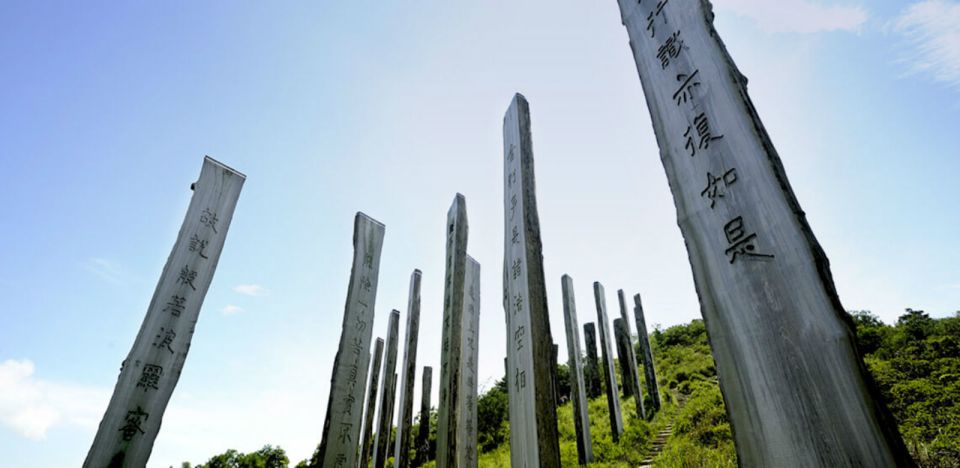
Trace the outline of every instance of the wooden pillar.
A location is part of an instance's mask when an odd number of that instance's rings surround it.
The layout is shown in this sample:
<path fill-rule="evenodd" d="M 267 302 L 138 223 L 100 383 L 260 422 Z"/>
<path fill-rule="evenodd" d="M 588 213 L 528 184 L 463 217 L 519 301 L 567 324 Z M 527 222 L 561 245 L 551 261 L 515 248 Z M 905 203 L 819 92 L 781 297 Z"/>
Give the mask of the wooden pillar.
<path fill-rule="evenodd" d="M 468 255 L 466 264 L 464 305 L 462 331 L 461 348 L 463 352 L 461 374 L 461 380 L 458 386 L 461 393 L 459 399 L 459 412 L 461 416 L 457 430 L 458 462 L 457 466 L 464 467 L 477 467 L 478 462 L 477 435 L 477 408 L 478 374 L 477 363 L 479 356 L 480 277 L 480 264 L 474 259 Z"/>
<path fill-rule="evenodd" d="M 586 365 L 584 371 L 587 394 L 590 399 L 595 398 L 601 395 L 602 389 L 598 354 L 597 349 L 597 343 L 596 328 L 594 323 L 588 322 L 583 325 L 586 350 Z"/>
<path fill-rule="evenodd" d="M 395 399 L 397 350 L 398 346 L 399 311 L 393 309 L 389 318 L 381 392 L 381 397 L 378 416 L 378 421 L 374 447 L 373 468 L 384 468 L 389 454 L 388 446 L 393 426 L 393 407 Z"/>
<path fill-rule="evenodd" d="M 507 320 L 508 361 L 511 384 L 509 388 L 509 402 L 512 467 L 560 466 L 560 461 L 555 399 L 552 384 L 553 369 L 550 363 L 553 341 L 550 328 L 543 270 L 541 242 L 535 192 L 534 168 L 529 106 L 523 95 L 516 94 L 504 118 L 504 230 L 504 307 Z"/>
<path fill-rule="evenodd" d="M 576 435 L 579 465 L 586 465 L 594 460 L 590 432 L 590 427 L 584 377 L 581 362 L 581 350 L 579 336 L 579 329 L 572 278 L 564 274 L 561 280 L 566 337 L 567 343 L 568 361 L 571 389 L 571 396 Z"/>
<path fill-rule="evenodd" d="M 459 399 L 462 393 L 459 388 L 462 365 L 462 351 L 464 291 L 467 259 L 466 251 L 468 236 L 468 228 L 465 199 L 458 192 L 448 212 L 446 228 L 447 237 L 446 252 L 446 266 L 441 359 L 440 397 L 438 410 L 437 463 L 438 468 L 458 467 L 458 453 L 462 450 L 458 443 L 457 432 L 462 416 L 457 410 L 460 405 Z"/>
<path fill-rule="evenodd" d="M 639 341 L 643 363 L 645 376 L 645 380 L 649 396 L 651 400 L 652 411 L 659 411 L 661 404 L 659 390 L 656 377 L 655 368 L 643 311 L 640 293 L 634 296 L 635 305 L 634 310 Z"/>
<path fill-rule="evenodd" d="M 430 426 L 431 393 L 432 389 L 432 367 L 426 365 L 423 371 L 421 395 L 421 406 L 420 413 L 419 430 L 416 442 L 417 458 L 415 465 L 419 466 L 427 462 L 430 457 L 430 446 L 429 442 Z"/>
<path fill-rule="evenodd" d="M 858 352 L 854 328 L 837 295 L 825 253 L 817 241 L 784 171 L 784 167 L 747 93 L 746 78 L 739 72 L 713 25 L 712 5 L 707 0 L 683 2 L 618 0 L 671 189 L 717 367 L 741 466 L 822 467 L 913 465 L 896 427 Z"/>
<path fill-rule="evenodd" d="M 172 251 L 168 258 L 138 334 L 123 364 L 110 401 L 83 466 L 87 468 L 118 467 L 142 467 L 146 465 L 160 429 L 164 412 L 181 374 L 202 304 L 215 272 L 245 176 L 209 157 L 205 157 L 199 179 L 192 186 L 194 193 Z"/>
<path fill-rule="evenodd" d="M 634 394 L 635 388 L 633 379 L 629 377 L 629 371 L 630 363 L 626 356 L 619 353 L 619 345 L 617 344 L 619 363 L 621 371 L 623 397 L 628 398 Z M 620 309 L 620 317 L 627 325 L 627 319 L 626 304 L 623 289 L 618 290 L 618 298 Z M 626 335 L 629 342 L 631 340 L 630 336 L 629 326 L 626 326 Z M 614 335 L 616 341 L 616 328 L 614 324 Z"/>
<path fill-rule="evenodd" d="M 375 343 L 373 361 L 370 368 L 370 382 L 368 388 L 368 394 L 363 429 L 362 444 L 360 448 L 360 457 L 358 466 L 364 468 L 368 467 L 373 445 L 372 440 L 374 419 L 374 415 L 376 410 L 376 400 L 378 389 L 380 372 L 383 354 L 384 342 L 383 338 L 377 338 Z"/>
<path fill-rule="evenodd" d="M 627 363 L 626 370 L 626 374 L 622 374 L 622 378 L 625 382 L 630 381 L 633 388 L 638 390 L 632 394 L 635 400 L 637 417 L 646 420 L 646 412 L 644 407 L 643 396 L 640 387 L 635 359 L 632 345 L 628 335 L 625 324 L 622 318 L 618 318 L 614 320 L 614 333 L 619 355 L 621 360 Z"/>
<path fill-rule="evenodd" d="M 613 338 L 610 334 L 606 309 L 604 287 L 598 282 L 594 282 L 594 292 L 598 318 L 598 325 L 603 364 L 602 365 L 605 375 L 604 380 L 606 391 L 611 428 L 612 439 L 617 443 L 624 429 L 618 394 L 618 389 L 613 360 Z"/>
<path fill-rule="evenodd" d="M 400 388 L 400 401 L 401 405 L 398 419 L 394 463 L 394 467 L 401 468 L 407 468 L 411 465 L 410 454 L 411 429 L 413 413 L 413 399 L 420 314 L 420 294 L 421 274 L 420 270 L 415 270 L 411 275 L 408 302 L 407 326 L 405 332 L 405 343 L 402 368 L 402 380 Z"/>

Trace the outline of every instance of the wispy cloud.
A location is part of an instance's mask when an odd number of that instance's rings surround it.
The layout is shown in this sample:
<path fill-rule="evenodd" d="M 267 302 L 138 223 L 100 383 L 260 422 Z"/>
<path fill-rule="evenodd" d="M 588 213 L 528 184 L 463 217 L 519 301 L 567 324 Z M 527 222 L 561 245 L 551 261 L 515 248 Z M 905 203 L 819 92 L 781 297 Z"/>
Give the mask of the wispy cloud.
<path fill-rule="evenodd" d="M 812 33 L 830 31 L 858 31 L 868 18 L 867 10 L 860 6 L 826 3 L 807 0 L 715 0 L 714 2 L 718 9 L 726 9 L 757 22 L 762 29 L 771 32 Z"/>
<path fill-rule="evenodd" d="M 268 294 L 269 290 L 258 284 L 242 284 L 240 285 L 234 286 L 233 290 L 238 293 L 249 296 L 262 296 Z"/>
<path fill-rule="evenodd" d="M 127 276 L 120 266 L 114 262 L 103 258 L 90 258 L 84 263 L 84 268 L 108 282 L 115 284 L 122 284 Z"/>
<path fill-rule="evenodd" d="M 235 305 L 228 305 L 222 309 L 222 313 L 225 315 L 233 315 L 244 311 L 244 309 Z"/>
<path fill-rule="evenodd" d="M 901 54 L 900 61 L 908 66 L 911 73 L 922 74 L 960 90 L 960 2 L 944 0 L 927 0 L 910 5 L 892 23 L 892 30 L 903 37 L 905 49 Z"/>
<path fill-rule="evenodd" d="M 59 383 L 40 379 L 34 376 L 35 367 L 31 359 L 17 360 L 10 359 L 0 363 L 0 423 L 14 430 L 29 439 L 43 440 L 50 429 L 63 425 L 77 426 L 95 430 L 109 397 L 109 390 Z"/>

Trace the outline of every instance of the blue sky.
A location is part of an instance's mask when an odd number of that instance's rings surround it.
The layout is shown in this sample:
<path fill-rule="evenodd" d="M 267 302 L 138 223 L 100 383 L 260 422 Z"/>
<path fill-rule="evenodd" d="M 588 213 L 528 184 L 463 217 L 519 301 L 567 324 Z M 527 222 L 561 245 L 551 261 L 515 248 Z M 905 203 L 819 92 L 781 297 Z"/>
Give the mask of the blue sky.
<path fill-rule="evenodd" d="M 294 461 L 308 457 L 319 439 L 346 291 L 353 213 L 363 211 L 386 224 L 375 335 L 384 336 L 389 309 L 405 309 L 409 272 L 418 267 L 424 275 L 419 365 L 438 365 L 446 209 L 457 191 L 466 196 L 470 230 L 469 252 L 482 264 L 480 383 L 501 377 L 505 327 L 500 302 L 502 255 L 501 119 L 514 92 L 523 92 L 531 104 L 540 214 L 553 335 L 562 344 L 561 274 L 573 276 L 582 324 L 595 319 L 590 283 L 603 281 L 612 305 L 617 288 L 643 294 L 649 324 L 674 325 L 700 316 L 690 270 L 624 28 L 613 2 L 407 2 L 401 5 L 318 2 L 168 2 L 153 4 L 6 2 L 0 8 L 0 219 L 4 220 L 0 289 L 6 304 L 0 318 L 0 448 L 11 467 L 77 467 L 83 460 L 181 222 L 205 153 L 248 175 L 182 378 L 167 411 L 150 467 L 202 461 L 230 447 L 249 452 L 267 443 L 282 444 Z M 717 28 L 750 84 L 749 91 L 782 157 L 795 191 L 832 263 L 834 278 L 846 309 L 870 309 L 890 323 L 908 306 L 942 317 L 960 309 L 959 209 L 955 200 L 960 161 L 960 2 L 953 0 L 898 1 L 762 0 L 716 0 Z"/>

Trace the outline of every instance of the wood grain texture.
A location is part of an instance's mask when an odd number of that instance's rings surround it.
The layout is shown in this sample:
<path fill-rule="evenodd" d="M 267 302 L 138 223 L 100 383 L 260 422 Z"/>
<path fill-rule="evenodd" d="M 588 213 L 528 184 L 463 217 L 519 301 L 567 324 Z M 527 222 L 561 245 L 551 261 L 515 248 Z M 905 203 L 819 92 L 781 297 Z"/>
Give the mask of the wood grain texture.
<path fill-rule="evenodd" d="M 160 428 L 165 410 L 182 372 L 202 304 L 215 272 L 245 176 L 207 156 L 203 162 L 199 178 L 193 185 L 193 196 L 173 248 L 164 267 L 139 332 L 123 365 L 108 406 L 84 463 L 84 468 L 112 468 L 143 467 L 147 463 Z"/>
<path fill-rule="evenodd" d="M 400 401 L 401 405 L 399 414 L 394 455 L 394 467 L 408 468 L 411 464 L 410 451 L 411 436 L 410 432 L 413 414 L 413 401 L 420 314 L 420 294 L 422 273 L 417 269 L 411 274 L 408 299 L 407 319 L 405 333 L 405 345 L 401 370 Z"/>
<path fill-rule="evenodd" d="M 597 326 L 599 332 L 605 388 L 607 397 L 612 439 L 617 442 L 624 430 L 623 422 L 618 393 L 618 385 L 614 366 L 613 349 L 613 337 L 610 332 L 606 309 L 604 287 L 598 282 L 594 282 L 594 289 L 595 303 L 598 316 Z"/>
<path fill-rule="evenodd" d="M 389 316 L 383 371 L 383 379 L 379 407 L 377 429 L 375 437 L 373 463 L 373 468 L 383 468 L 391 451 L 388 447 L 393 425 L 393 407 L 395 402 L 396 378 L 396 368 L 398 349 L 400 312 L 394 309 Z"/>
<path fill-rule="evenodd" d="M 884 407 L 857 350 L 853 327 L 837 296 L 826 255 L 820 247 L 791 188 L 780 159 L 747 94 L 746 81 L 733 62 L 713 26 L 712 6 L 705 0 L 642 1 L 620 0 L 619 4 L 676 207 L 679 226 L 684 238 L 742 466 L 912 466 L 893 419 Z"/>
<path fill-rule="evenodd" d="M 384 348 L 384 340 L 381 338 L 377 338 L 374 346 L 373 361 L 370 368 L 370 381 L 368 387 L 368 392 L 362 436 L 362 443 L 360 449 L 360 457 L 358 466 L 363 467 L 369 466 L 369 462 L 373 446 L 372 435 L 373 437 L 373 426 L 375 422 L 374 416 L 375 416 L 378 388 Z"/>
<path fill-rule="evenodd" d="M 475 468 L 478 464 L 477 432 L 478 388 L 479 328 L 480 306 L 480 264 L 468 254 L 465 273 L 465 292 L 463 304 L 461 348 L 463 352 L 459 387 L 461 394 L 458 398 L 458 410 L 460 417 L 457 428 L 458 466 L 468 468 Z"/>
<path fill-rule="evenodd" d="M 582 354 L 579 336 L 580 329 L 577 316 L 574 291 L 572 278 L 566 274 L 561 279 L 565 328 L 566 334 L 571 393 L 578 454 L 578 461 L 580 465 L 585 465 L 594 460 L 588 410 L 588 401 L 586 395 L 585 382 L 582 365 Z"/>

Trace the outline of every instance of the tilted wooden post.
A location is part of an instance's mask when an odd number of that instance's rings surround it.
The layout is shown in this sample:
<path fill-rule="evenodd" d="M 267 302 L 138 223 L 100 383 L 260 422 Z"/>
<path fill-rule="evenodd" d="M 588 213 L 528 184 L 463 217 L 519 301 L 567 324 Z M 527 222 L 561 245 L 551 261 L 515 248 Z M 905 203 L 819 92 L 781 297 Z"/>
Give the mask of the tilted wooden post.
<path fill-rule="evenodd" d="M 504 118 L 504 229 L 504 306 L 507 322 L 508 362 L 510 378 L 509 403 L 512 466 L 518 468 L 551 467 L 560 465 L 558 434 L 552 376 L 554 372 L 551 362 L 553 340 L 550 329 L 542 259 L 542 249 L 535 193 L 534 166 L 529 106 L 523 95 L 516 94 Z"/>
<path fill-rule="evenodd" d="M 477 419 L 478 403 L 477 398 L 478 384 L 477 380 L 478 374 L 477 362 L 479 357 L 480 270 L 480 264 L 474 259 L 468 255 L 466 264 L 464 305 L 462 331 L 463 329 L 462 347 L 464 364 L 461 370 L 461 380 L 459 387 L 462 394 L 459 399 L 459 412 L 462 418 L 457 430 L 459 451 L 457 455 L 459 462 L 457 466 L 466 467 L 476 467 L 478 463 L 477 434 Z"/>
<path fill-rule="evenodd" d="M 624 429 L 618 394 L 618 387 L 615 373 L 613 353 L 613 341 L 614 337 L 610 334 L 606 309 L 604 287 L 598 282 L 594 282 L 594 289 L 595 301 L 598 317 L 597 325 L 599 330 L 601 352 L 603 361 L 602 366 L 605 374 L 604 378 L 611 428 L 612 441 L 617 442 Z"/>
<path fill-rule="evenodd" d="M 245 176 L 209 157 L 205 157 L 199 179 L 192 186 L 194 193 L 172 251 L 168 258 L 135 341 L 122 367 L 113 394 L 84 463 L 84 468 L 144 467 L 149 459 L 167 405 L 181 374 L 203 301 L 213 278 Z"/>
<path fill-rule="evenodd" d="M 581 364 L 581 350 L 579 336 L 579 329 L 572 278 L 564 274 L 561 280 L 566 337 L 567 343 L 568 361 L 571 389 L 571 398 L 573 402 L 573 415 L 575 426 L 579 465 L 585 465 L 594 460 L 586 395 L 584 377 Z"/>
<path fill-rule="evenodd" d="M 634 393 L 634 380 L 630 375 L 630 364 L 628 356 L 622 355 L 619 351 L 619 346 L 617 343 L 618 355 L 618 361 L 620 366 L 622 379 L 622 391 L 625 398 L 632 396 Z M 617 291 L 620 309 L 620 317 L 624 322 L 628 324 L 627 319 L 625 299 L 623 289 Z M 629 342 L 630 339 L 629 326 L 626 326 L 626 335 Z M 616 327 L 614 324 L 614 336 L 616 341 Z"/>
<path fill-rule="evenodd" d="M 458 444 L 457 430 L 460 426 L 462 416 L 459 412 L 461 392 L 459 387 L 463 353 L 462 349 L 464 292 L 467 258 L 466 250 L 468 237 L 468 226 L 465 199 L 458 192 L 448 212 L 447 225 L 446 266 L 441 356 L 441 372 L 439 390 L 437 445 L 437 455 L 436 459 L 438 468 L 451 467 L 460 467 L 458 455 L 462 449 Z"/>
<path fill-rule="evenodd" d="M 430 421 L 432 378 L 432 367 L 426 365 L 423 371 L 421 395 L 421 405 L 419 421 L 419 429 L 416 441 L 417 458 L 414 465 L 419 466 L 427 462 L 429 458 L 429 448 Z"/>
<path fill-rule="evenodd" d="M 368 388 L 368 394 L 362 436 L 362 444 L 360 448 L 360 458 L 358 466 L 365 468 L 369 465 L 369 461 L 373 446 L 372 440 L 374 419 L 374 415 L 376 408 L 376 400 L 384 346 L 384 340 L 381 338 L 377 338 L 375 343 L 373 361 L 370 368 L 370 382 Z"/>
<path fill-rule="evenodd" d="M 599 361 L 597 349 L 597 337 L 595 323 L 588 322 L 583 325 L 587 359 L 584 373 L 588 397 L 592 399 L 600 396 L 602 391 Z"/>
<path fill-rule="evenodd" d="M 625 24 L 673 197 L 716 363 L 741 465 L 791 467 L 895 466 L 913 464 L 856 348 L 854 328 L 837 296 L 825 253 L 817 241 L 792 190 L 782 163 L 746 91 L 746 80 L 735 65 L 714 27 L 711 3 L 705 0 L 644 2 L 619 0 L 622 19 Z"/>
<path fill-rule="evenodd" d="M 645 376 L 645 380 L 652 407 L 652 412 L 660 409 L 661 405 L 659 390 L 656 377 L 655 368 L 643 311 L 640 293 L 634 296 L 635 305 L 634 310 L 638 334 L 638 338 L 641 350 Z"/>
<path fill-rule="evenodd" d="M 361 213 L 357 213 L 354 224 L 354 254 L 338 351 L 335 357 L 323 433 L 319 450 L 319 457 L 324 467 L 354 467 L 357 462 L 357 452 L 361 428 L 362 407 L 371 339 L 380 260 L 385 229 L 384 225 Z"/>
<path fill-rule="evenodd" d="M 399 311 L 393 310 L 389 317 L 384 366 L 379 409 L 377 429 L 374 447 L 373 468 L 384 468 L 390 452 L 388 448 L 393 425 L 393 406 L 395 401 L 397 352 L 399 335 Z"/>
<path fill-rule="evenodd" d="M 406 468 L 410 467 L 410 441 L 412 440 L 410 432 L 413 414 L 413 399 L 420 314 L 420 292 L 421 274 L 420 270 L 415 270 L 411 275 L 409 292 L 405 346 L 402 364 L 402 380 L 400 388 L 400 399 L 401 405 L 398 419 L 394 463 L 394 467 Z"/>
<path fill-rule="evenodd" d="M 646 420 L 646 412 L 644 406 L 643 398 L 638 377 L 635 358 L 632 344 L 622 318 L 616 318 L 613 323 L 614 333 L 620 359 L 627 362 L 627 373 L 621 376 L 624 381 L 632 381 L 631 386 L 638 390 L 632 394 L 635 400 L 637 417 Z"/>

